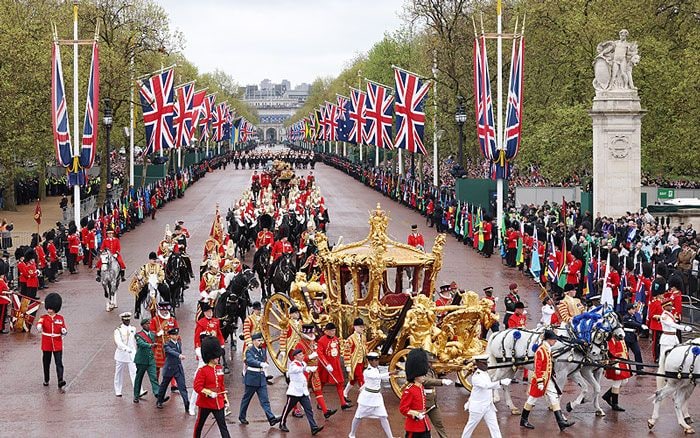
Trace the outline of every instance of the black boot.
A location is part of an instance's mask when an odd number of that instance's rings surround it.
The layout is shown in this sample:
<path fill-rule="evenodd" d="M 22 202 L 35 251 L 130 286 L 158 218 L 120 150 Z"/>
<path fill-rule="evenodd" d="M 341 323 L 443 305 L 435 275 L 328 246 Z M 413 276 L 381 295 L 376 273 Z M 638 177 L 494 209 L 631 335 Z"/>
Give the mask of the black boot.
<path fill-rule="evenodd" d="M 524 408 L 521 413 L 520 426 L 529 429 L 534 429 L 533 425 L 529 423 L 528 419 L 529 419 L 530 412 L 531 411 Z"/>
<path fill-rule="evenodd" d="M 607 391 L 602 397 L 602 398 L 608 405 L 613 406 L 613 405 L 611 401 L 612 396 L 613 396 L 611 388 L 607 390 Z"/>
<path fill-rule="evenodd" d="M 97 282 L 101 282 L 101 270 L 98 269 L 97 271 L 96 280 Z"/>
<path fill-rule="evenodd" d="M 121 281 L 124 282 L 125 282 L 125 271 L 123 270 L 120 271 Z"/>
<path fill-rule="evenodd" d="M 561 431 L 575 424 L 575 422 L 573 421 L 569 421 L 564 419 L 563 415 L 560 410 L 556 410 L 558 411 L 554 411 L 554 414 L 558 425 Z"/>
<path fill-rule="evenodd" d="M 626 410 L 620 406 L 619 407 L 618 401 L 619 403 L 619 394 L 612 393 L 612 407 L 613 411 L 623 412 Z"/>

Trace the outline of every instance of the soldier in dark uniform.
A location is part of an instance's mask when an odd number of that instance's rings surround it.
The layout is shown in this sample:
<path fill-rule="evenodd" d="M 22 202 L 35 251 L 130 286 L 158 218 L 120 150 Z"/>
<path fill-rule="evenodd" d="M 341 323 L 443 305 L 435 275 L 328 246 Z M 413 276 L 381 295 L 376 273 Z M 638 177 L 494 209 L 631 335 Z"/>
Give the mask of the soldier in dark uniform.
<path fill-rule="evenodd" d="M 638 331 L 648 330 L 647 326 L 637 320 L 635 314 L 638 310 L 638 305 L 633 305 L 628 308 L 626 313 L 622 318 L 625 334 L 625 343 L 628 349 L 633 352 L 636 362 L 643 363 L 642 356 L 638 340 Z M 636 365 L 637 371 L 643 371 L 643 366 L 641 365 Z"/>
<path fill-rule="evenodd" d="M 181 341 L 179 339 L 179 328 L 168 329 L 169 341 L 164 344 L 164 348 L 166 357 L 164 366 L 162 379 L 158 393 L 156 407 L 162 410 L 165 397 L 166 391 L 172 379 L 174 378 L 184 404 L 185 412 L 189 412 L 189 400 L 185 380 L 184 369 L 181 361 L 186 358 L 182 353 Z"/>
<path fill-rule="evenodd" d="M 134 385 L 134 397 L 133 402 L 138 403 L 141 396 L 141 386 L 144 375 L 147 373 L 152 387 L 153 393 L 157 395 L 159 386 L 156 373 L 156 366 L 153 349 L 156 344 L 155 338 L 155 334 L 149 330 L 150 323 L 150 319 L 144 317 L 141 321 L 142 331 L 136 333 L 136 337 L 137 351 L 134 360 L 136 367 L 136 373 Z M 164 400 L 170 399 L 168 395 Z"/>
<path fill-rule="evenodd" d="M 260 404 L 265 413 L 270 426 L 273 426 L 279 422 L 281 418 L 274 415 L 271 410 L 269 400 L 267 389 L 267 382 L 265 371 L 268 366 L 266 355 L 266 351 L 261 347 L 263 343 L 263 338 L 262 333 L 258 332 L 251 335 L 252 342 L 252 346 L 246 349 L 245 358 L 246 370 L 244 378 L 245 390 L 244 394 L 242 398 L 239 413 L 239 420 L 241 424 L 247 425 L 249 423 L 246 417 L 249 404 L 254 394 L 258 395 Z"/>
<path fill-rule="evenodd" d="M 449 379 L 439 378 L 432 367 L 430 366 L 423 382 L 426 408 L 428 410 L 427 414 L 433 427 L 439 438 L 447 438 L 448 436 L 442 418 L 440 408 L 437 402 L 436 388 L 438 387 L 451 385 L 455 382 Z M 430 365 L 431 364 L 436 361 L 436 357 L 429 353 L 428 356 Z"/>
<path fill-rule="evenodd" d="M 505 297 L 504 302 L 506 310 L 504 320 L 504 327 L 508 328 L 508 321 L 511 315 L 513 315 L 515 311 L 515 305 L 521 301 L 518 292 L 518 287 L 516 283 L 512 283 L 509 287 L 509 294 Z"/>

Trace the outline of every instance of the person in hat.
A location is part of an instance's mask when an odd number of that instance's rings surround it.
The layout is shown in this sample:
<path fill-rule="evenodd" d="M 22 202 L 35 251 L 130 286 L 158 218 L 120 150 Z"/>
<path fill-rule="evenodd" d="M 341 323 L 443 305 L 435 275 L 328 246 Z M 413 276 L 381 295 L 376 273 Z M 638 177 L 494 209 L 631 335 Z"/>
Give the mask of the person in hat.
<path fill-rule="evenodd" d="M 322 385 L 330 384 L 335 385 L 342 411 L 348 409 L 353 405 L 344 397 L 344 378 L 340 360 L 343 354 L 343 346 L 340 340 L 336 336 L 336 325 L 332 322 L 328 322 L 324 328 L 324 335 L 319 338 L 317 352 L 322 365 L 319 372 Z"/>
<path fill-rule="evenodd" d="M 226 287 L 224 276 L 221 274 L 219 262 L 215 259 L 209 259 L 207 263 L 207 271 L 200 276 L 200 282 L 199 289 L 201 300 L 200 302 L 207 301 L 212 304 L 220 292 L 224 291 Z"/>
<path fill-rule="evenodd" d="M 629 356 L 625 340 L 620 340 L 613 335 L 607 342 L 608 350 L 608 355 L 610 359 L 609 366 L 605 368 L 605 375 L 606 379 L 611 380 L 612 384 L 608 391 L 601 398 L 612 407 L 613 411 L 623 412 L 626 410 L 619 405 L 619 397 L 621 386 L 626 383 L 631 376 L 630 364 L 617 359 L 629 360 Z M 634 310 L 634 305 L 629 307 Z"/>
<path fill-rule="evenodd" d="M 660 351 L 660 346 L 659 342 L 662 334 L 662 328 L 660 320 L 661 315 L 663 312 L 662 302 L 664 301 L 663 296 L 666 289 L 666 281 L 662 277 L 658 277 L 652 282 L 651 289 L 651 293 L 652 297 L 649 302 L 647 316 L 647 324 L 651 332 L 653 348 L 652 350 L 654 363 L 658 362 Z"/>
<path fill-rule="evenodd" d="M 292 305 L 289 309 L 288 313 L 289 317 L 287 326 L 281 334 L 279 346 L 278 361 L 284 365 L 286 365 L 287 360 L 289 357 L 290 349 L 295 348 L 300 339 L 300 335 L 302 331 L 300 311 L 296 305 Z"/>
<path fill-rule="evenodd" d="M 136 374 L 133 387 L 134 389 L 134 403 L 139 403 L 139 399 L 146 393 L 141 393 L 142 382 L 145 374 L 147 373 L 149 378 L 153 394 L 157 394 L 159 385 L 156 374 L 156 366 L 153 349 L 156 345 L 155 340 L 155 333 L 149 330 L 150 322 L 150 318 L 145 318 L 140 321 L 142 330 L 136 333 L 135 337 L 137 350 L 134 358 L 134 362 L 136 369 Z"/>
<path fill-rule="evenodd" d="M 221 330 L 221 324 L 219 318 L 214 317 L 214 310 L 210 304 L 206 302 L 200 302 L 201 317 L 196 322 L 194 334 L 194 344 L 197 357 L 201 357 L 201 353 L 198 351 L 201 346 L 201 339 L 203 335 L 213 336 L 219 340 L 221 348 L 225 348 L 225 340 Z M 225 374 L 229 374 L 229 370 L 225 360 L 225 354 L 224 357 L 224 370 Z"/>
<path fill-rule="evenodd" d="M 628 308 L 626 313 L 622 316 L 622 322 L 625 333 L 625 344 L 626 350 L 633 352 L 635 358 L 634 360 L 639 363 L 636 367 L 638 371 L 643 371 L 643 366 L 640 364 L 644 362 L 639 344 L 638 332 L 645 332 L 649 330 L 649 327 L 641 322 L 642 320 L 640 310 L 643 305 L 642 303 L 638 301 Z"/>
<path fill-rule="evenodd" d="M 273 426 L 279 422 L 281 418 L 274 415 L 271 411 L 267 389 L 266 370 L 268 367 L 266 350 L 262 348 L 263 342 L 263 335 L 259 332 L 251 334 L 252 344 L 246 351 L 245 358 L 246 369 L 244 379 L 245 391 L 242 398 L 238 417 L 241 424 L 247 425 L 250 422 L 246 419 L 248 407 L 253 395 L 257 394 L 261 406 L 267 418 L 268 423 Z"/>
<path fill-rule="evenodd" d="M 264 246 L 268 246 L 271 248 L 275 243 L 274 239 L 274 235 L 270 229 L 272 226 L 272 218 L 269 214 L 264 214 L 260 216 L 259 222 L 260 220 L 261 231 L 258 232 L 255 243 L 256 250 Z"/>
<path fill-rule="evenodd" d="M 175 245 L 174 244 L 171 231 L 170 230 L 169 224 L 166 224 L 164 237 L 163 238 L 158 245 L 157 251 L 157 255 L 161 260 L 165 260 L 169 257 L 172 252 Z"/>
<path fill-rule="evenodd" d="M 419 250 L 424 251 L 425 245 L 424 238 L 422 234 L 418 230 L 418 225 L 414 223 L 411 227 L 411 232 L 408 236 L 407 240 L 407 244 Z"/>
<path fill-rule="evenodd" d="M 488 428 L 491 438 L 500 438 L 501 436 L 496 414 L 496 410 L 493 399 L 493 391 L 501 387 L 509 385 L 512 379 L 506 378 L 499 381 L 493 382 L 488 372 L 488 354 L 477 355 L 472 358 L 477 369 L 471 377 L 472 385 L 471 393 L 468 400 L 464 406 L 465 411 L 469 411 L 469 419 L 463 430 L 462 438 L 471 438 L 477 426 L 483 418 Z"/>
<path fill-rule="evenodd" d="M 37 293 L 39 286 L 39 270 L 36 263 L 36 253 L 32 248 L 26 251 L 24 259 L 25 265 L 25 289 L 23 295 L 33 299 L 37 299 Z"/>
<path fill-rule="evenodd" d="M 504 299 L 504 303 L 506 310 L 504 318 L 504 325 L 508 328 L 508 321 L 511 316 L 515 311 L 515 304 L 521 301 L 518 292 L 518 285 L 515 283 L 511 283 L 509 286 L 509 292 Z"/>
<path fill-rule="evenodd" d="M 117 259 L 121 270 L 120 272 L 121 280 L 125 282 L 125 272 L 126 266 L 121 255 L 121 247 L 119 239 L 114 234 L 114 230 L 110 228 L 107 231 L 107 237 L 102 242 L 100 249 L 100 251 L 109 250 L 112 255 Z M 97 282 L 101 281 L 101 258 L 98 258 L 95 266 L 97 271 Z"/>
<path fill-rule="evenodd" d="M 530 383 L 528 398 L 521 413 L 520 426 L 529 429 L 534 429 L 533 425 L 529 423 L 529 415 L 537 400 L 546 395 L 548 399 L 549 405 L 554 413 L 558 426 L 562 431 L 566 428 L 572 426 L 575 422 L 566 420 L 561 411 L 559 400 L 560 391 L 553 378 L 553 365 L 551 347 L 556 343 L 558 339 L 555 333 L 551 330 L 545 330 L 543 336 L 543 340 L 535 352 L 534 365 L 534 377 Z"/>
<path fill-rule="evenodd" d="M 130 323 L 132 315 L 130 312 L 124 312 L 120 314 L 121 325 L 114 330 L 113 337 L 116 347 L 114 355 L 115 364 L 114 387 L 116 397 L 122 397 L 123 373 L 128 371 L 133 387 L 135 382 L 136 368 L 134 361 L 137 348 L 135 336 L 136 330 Z"/>
<path fill-rule="evenodd" d="M 172 328 L 167 331 L 169 339 L 164 346 L 166 357 L 163 369 L 163 374 L 158 393 L 156 407 L 162 410 L 167 388 L 173 378 L 177 383 L 177 389 L 178 389 L 184 404 L 185 412 L 189 414 L 189 401 L 186 387 L 184 370 L 182 360 L 187 359 L 182 353 L 182 348 L 178 328 Z"/>
<path fill-rule="evenodd" d="M 665 372 L 665 357 L 672 348 L 680 343 L 676 331 L 678 330 L 688 332 L 692 332 L 692 326 L 680 324 L 677 317 L 674 312 L 674 300 L 672 297 L 665 300 L 661 303 L 662 311 L 658 318 L 662 328 L 659 342 L 660 346 L 659 361 L 659 367 L 657 373 L 663 375 Z M 659 390 L 666 384 L 666 378 L 662 377 L 657 377 L 657 390 Z"/>
<path fill-rule="evenodd" d="M 405 367 L 406 379 L 408 383 L 404 388 L 401 397 L 399 408 L 400 413 L 406 417 L 404 424 L 405 433 L 408 438 L 430 438 L 431 425 L 427 415 L 427 409 L 423 383 L 429 370 L 429 366 L 428 357 L 426 351 L 420 348 L 410 350 L 406 358 Z"/>
<path fill-rule="evenodd" d="M 438 297 L 435 302 L 435 306 L 447 306 L 452 304 L 453 299 L 453 295 L 452 290 L 450 284 L 444 284 L 439 288 Z"/>
<path fill-rule="evenodd" d="M 360 388 L 365 384 L 363 371 L 367 352 L 367 342 L 365 334 L 365 324 L 362 318 L 356 318 L 353 323 L 353 333 L 345 340 L 344 357 L 343 357 L 349 380 L 345 386 L 343 393 L 345 400 L 348 400 L 349 392 L 351 388 L 355 383 Z"/>
<path fill-rule="evenodd" d="M 571 284 L 566 284 L 564 288 L 564 298 L 559 303 L 557 307 L 560 318 L 561 321 L 567 323 L 572 320 L 576 316 L 581 314 L 586 310 L 580 299 L 575 297 L 577 292 L 575 286 Z"/>
<path fill-rule="evenodd" d="M 168 331 L 174 328 L 179 328 L 179 325 L 175 317 L 170 311 L 171 307 L 169 302 L 160 302 L 158 305 L 158 310 L 151 320 L 149 325 L 150 331 L 154 333 L 156 338 L 156 345 L 154 349 L 154 354 L 156 365 L 156 371 L 157 375 L 159 377 L 161 368 L 165 365 L 165 353 L 164 346 L 168 339 Z"/>
<path fill-rule="evenodd" d="M 316 366 L 325 367 L 326 363 L 318 354 L 318 346 L 316 342 L 316 329 L 314 324 L 303 324 L 301 338 L 293 350 L 300 350 L 304 353 L 303 360 L 304 362 L 314 367 L 314 371 L 309 374 L 308 378 L 311 383 L 311 387 L 315 397 L 317 405 L 320 406 L 325 418 L 327 419 L 336 413 L 337 409 L 328 409 L 324 398 L 321 380 Z M 292 353 L 291 358 L 297 356 Z"/>
<path fill-rule="evenodd" d="M 314 222 L 309 222 L 306 229 L 302 232 L 299 241 L 299 249 L 297 253 L 301 255 L 306 253 L 308 248 L 310 244 L 315 245 L 316 227 Z"/>
<path fill-rule="evenodd" d="M 514 312 L 508 320 L 508 328 L 517 328 L 522 329 L 526 328 L 527 324 L 527 316 L 525 308 L 525 304 L 522 302 L 517 302 L 514 306 Z"/>
<path fill-rule="evenodd" d="M 385 408 L 383 397 L 381 393 L 381 383 L 382 379 L 386 379 L 395 372 L 387 373 L 380 373 L 379 368 L 379 361 L 380 355 L 376 352 L 369 352 L 366 357 L 368 364 L 367 368 L 363 371 L 363 381 L 357 403 L 358 405 L 353 419 L 349 438 L 355 438 L 359 424 L 363 418 L 375 418 L 379 419 L 383 430 L 387 438 L 393 437 L 388 419 L 388 414 Z"/>
<path fill-rule="evenodd" d="M 145 284 L 144 287 L 147 291 L 148 286 L 148 282 L 152 275 L 155 277 L 158 285 L 159 294 L 162 296 L 167 294 L 165 282 L 165 272 L 163 267 L 159 260 L 156 252 L 151 251 L 148 256 L 149 258 L 148 262 L 141 267 L 137 273 L 137 277 Z"/>
<path fill-rule="evenodd" d="M 9 288 L 6 277 L 4 273 L 0 273 L 0 334 L 8 334 L 9 332 L 6 328 L 6 310 L 8 305 L 12 302 L 10 289 Z"/>
<path fill-rule="evenodd" d="M 542 302 L 541 314 L 541 318 L 537 326 L 549 327 L 554 325 L 558 325 L 559 321 L 558 314 L 553 304 L 553 300 L 550 296 L 546 296 Z"/>
<path fill-rule="evenodd" d="M 499 300 L 499 297 L 494 297 L 493 294 L 494 289 L 492 286 L 488 286 L 483 289 L 484 294 L 484 298 L 485 298 L 492 302 L 491 308 L 491 312 L 497 316 L 497 310 L 496 305 Z M 495 321 L 489 329 L 482 329 L 482 338 L 485 339 L 487 334 L 489 330 L 493 333 L 498 332 L 500 327 L 498 321 Z"/>
<path fill-rule="evenodd" d="M 252 302 L 252 313 L 247 316 L 243 324 L 243 338 L 244 344 L 242 354 L 243 359 L 245 359 L 246 349 L 253 345 L 252 338 L 252 334 L 258 332 L 262 332 L 262 304 L 258 301 Z M 264 342 L 261 347 L 265 349 Z"/>
<path fill-rule="evenodd" d="M 301 404 L 306 415 L 312 434 L 315 435 L 323 429 L 323 426 L 318 426 L 314 419 L 312 406 L 310 401 L 307 377 L 316 375 L 317 365 L 310 365 L 304 360 L 309 356 L 302 348 L 297 348 L 292 351 L 290 356 L 292 360 L 289 364 L 287 374 L 289 381 L 289 386 L 286 392 L 287 398 L 280 421 L 280 430 L 284 432 L 290 432 L 286 422 L 289 414 L 297 404 Z M 324 410 L 324 416 L 329 417 Z M 320 406 L 324 407 L 325 403 Z M 319 400 L 317 395 L 317 401 Z"/>
<path fill-rule="evenodd" d="M 226 438 L 230 437 L 225 420 L 227 402 L 227 392 L 224 381 L 224 374 L 222 368 L 219 364 L 219 358 L 224 353 L 219 344 L 218 339 L 205 335 L 202 340 L 201 349 L 202 360 L 206 364 L 197 370 L 193 383 L 194 392 L 199 395 L 196 399 L 196 406 L 199 408 L 193 435 L 197 438 L 201 437 L 205 422 L 211 413 L 214 417 L 222 437 Z"/>
<path fill-rule="evenodd" d="M 71 225 L 73 226 L 69 226 L 67 238 L 68 250 L 66 254 L 67 265 L 68 269 L 71 274 L 76 274 L 77 272 L 76 267 L 78 263 L 78 258 L 81 247 L 80 239 L 78 235 L 76 225 Z M 96 264 L 98 276 L 100 272 L 101 261 L 98 257 Z"/>
<path fill-rule="evenodd" d="M 425 396 L 426 411 L 433 429 L 440 438 L 447 438 L 448 436 L 442 417 L 440 406 L 437 399 L 437 388 L 454 384 L 453 380 L 442 378 L 438 375 L 432 365 L 438 360 L 434 354 L 427 352 L 429 364 L 428 372 L 424 377 L 422 384 Z"/>
<path fill-rule="evenodd" d="M 59 314 L 62 306 L 62 297 L 56 293 L 49 293 L 44 300 L 44 305 L 47 312 L 39 318 L 37 325 L 38 332 L 41 333 L 41 345 L 44 376 L 43 385 L 49 387 L 51 358 L 53 355 L 58 382 L 59 389 L 62 390 L 66 385 L 64 378 L 64 368 L 62 360 L 63 344 L 63 338 L 67 333 L 67 326 L 63 316 Z"/>

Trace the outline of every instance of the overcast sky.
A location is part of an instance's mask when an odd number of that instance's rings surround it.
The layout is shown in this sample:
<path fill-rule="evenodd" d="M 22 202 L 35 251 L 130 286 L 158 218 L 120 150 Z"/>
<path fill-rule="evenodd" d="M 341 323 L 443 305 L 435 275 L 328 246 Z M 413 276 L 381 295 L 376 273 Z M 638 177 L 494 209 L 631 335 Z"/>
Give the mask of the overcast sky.
<path fill-rule="evenodd" d="M 266 78 L 277 84 L 283 79 L 288 79 L 293 87 L 303 82 L 311 83 L 318 76 L 336 76 L 356 55 L 367 51 L 388 32 L 398 29 L 402 23 L 399 15 L 405 0 L 167 0 L 156 0 L 169 14 L 172 27 L 181 31 L 186 39 L 185 56 L 198 67 L 200 72 L 208 72 L 218 68 L 231 75 L 240 85 L 255 84 Z"/>

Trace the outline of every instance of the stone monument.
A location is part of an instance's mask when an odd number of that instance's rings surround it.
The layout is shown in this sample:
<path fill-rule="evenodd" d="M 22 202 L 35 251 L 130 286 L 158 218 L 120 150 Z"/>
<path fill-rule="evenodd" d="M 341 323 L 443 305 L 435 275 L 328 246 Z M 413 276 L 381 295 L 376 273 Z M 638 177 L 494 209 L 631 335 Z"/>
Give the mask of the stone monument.
<path fill-rule="evenodd" d="M 633 81 L 632 71 L 640 59 L 636 42 L 627 41 L 628 31 L 624 29 L 619 32 L 619 40 L 602 42 L 597 47 L 597 54 L 593 63 L 595 77 L 593 83 L 596 93 L 590 113 L 593 125 L 593 214 L 618 217 L 638 210 L 641 204 L 641 119 L 646 111 L 642 109 L 638 93 Z"/>

